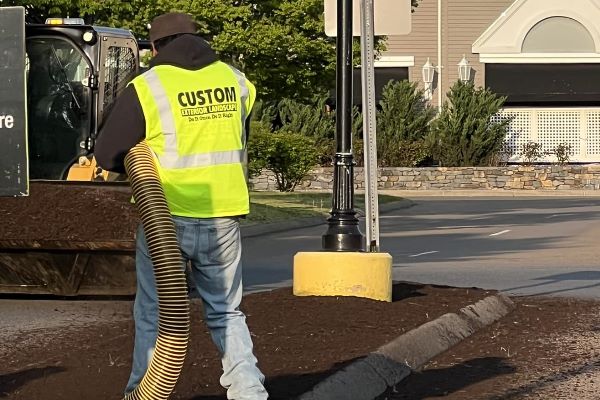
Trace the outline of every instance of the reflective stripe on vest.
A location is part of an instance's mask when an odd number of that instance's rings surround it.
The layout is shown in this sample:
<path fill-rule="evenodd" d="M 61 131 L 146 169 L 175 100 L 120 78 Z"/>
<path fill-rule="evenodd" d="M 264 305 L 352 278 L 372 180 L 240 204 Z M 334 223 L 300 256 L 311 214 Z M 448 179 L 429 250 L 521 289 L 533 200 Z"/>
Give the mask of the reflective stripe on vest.
<path fill-rule="evenodd" d="M 235 75 L 237 79 L 241 89 L 241 112 L 242 134 L 242 140 L 243 148 L 246 148 L 246 121 L 247 111 L 245 106 L 245 102 L 249 97 L 249 90 L 246 84 L 246 79 L 244 75 L 239 71 L 233 67 L 229 66 Z"/>
<path fill-rule="evenodd" d="M 179 155 L 177 147 L 177 137 L 176 126 L 170 103 L 165 90 L 158 76 L 155 71 L 151 69 L 142 75 L 146 81 L 157 107 L 159 117 L 165 141 L 164 154 L 158 156 L 161 166 L 170 169 L 176 169 L 200 167 L 204 167 L 224 164 L 241 163 L 246 163 L 246 136 L 245 121 L 247 113 L 246 105 L 246 101 L 249 97 L 249 90 L 244 76 L 238 71 L 231 67 L 236 77 L 241 89 L 241 98 L 242 134 L 241 141 L 243 148 L 239 150 L 235 150 L 218 152 L 200 153 L 183 156 Z"/>

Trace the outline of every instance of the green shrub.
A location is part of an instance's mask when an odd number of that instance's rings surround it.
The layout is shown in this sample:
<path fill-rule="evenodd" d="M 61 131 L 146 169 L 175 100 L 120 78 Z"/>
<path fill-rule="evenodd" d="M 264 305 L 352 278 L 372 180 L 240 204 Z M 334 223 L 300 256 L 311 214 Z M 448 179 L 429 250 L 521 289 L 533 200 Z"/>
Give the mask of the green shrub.
<path fill-rule="evenodd" d="M 536 142 L 530 141 L 522 145 L 519 152 L 519 156 L 521 157 L 523 166 L 524 165 L 528 166 L 551 154 L 543 149 L 543 145 Z"/>
<path fill-rule="evenodd" d="M 488 165 L 493 167 L 506 166 L 508 163 L 509 159 L 513 156 L 513 152 L 507 142 L 503 142 L 502 146 L 495 152 L 493 154 L 489 161 Z"/>
<path fill-rule="evenodd" d="M 267 167 L 267 161 L 266 157 L 270 144 L 271 129 L 269 124 L 265 122 L 255 121 L 251 121 L 250 127 L 248 147 L 248 173 L 249 177 L 254 177 L 259 175 L 263 169 Z"/>
<path fill-rule="evenodd" d="M 263 131 L 251 133 L 248 147 L 250 163 L 253 166 L 248 168 L 256 173 L 258 168 L 266 168 L 270 170 L 275 174 L 277 187 L 281 192 L 290 192 L 294 190 L 297 185 L 317 163 L 319 154 L 312 138 L 307 137 L 301 134 L 285 132 L 273 133 L 268 133 Z"/>
<path fill-rule="evenodd" d="M 392 81 L 384 87 L 380 104 L 380 108 L 377 113 L 377 140 L 378 162 L 380 166 L 415 167 L 427 157 L 427 147 L 423 141 L 429 132 L 429 125 L 436 112 L 424 99 L 422 90 L 417 89 L 417 84 L 406 81 Z"/>
<path fill-rule="evenodd" d="M 411 141 L 409 140 L 401 140 L 396 142 L 395 145 L 398 146 L 399 151 L 392 153 L 394 157 L 390 157 L 386 160 L 390 166 L 404 167 L 408 167 L 412 168 L 420 166 L 430 155 L 429 147 L 428 146 L 424 139 Z"/>
<path fill-rule="evenodd" d="M 507 132 L 507 126 L 511 119 L 505 119 L 499 122 L 492 121 L 492 116 L 496 115 L 503 105 L 506 98 L 497 96 L 489 90 L 481 88 L 476 89 L 472 83 L 465 83 L 458 81 L 451 89 L 439 115 L 433 125 L 432 133 L 429 139 L 433 157 L 445 166 L 484 166 L 489 164 L 501 148 L 504 142 Z"/>
<path fill-rule="evenodd" d="M 380 109 L 377 114 L 378 130 L 378 134 L 381 133 L 380 137 L 397 137 L 403 140 L 407 140 L 411 141 L 423 139 L 429 133 L 429 124 L 435 116 L 436 112 L 424 99 L 424 95 L 423 90 L 417 88 L 417 82 L 401 81 L 391 81 L 384 86 L 380 103 Z"/>
<path fill-rule="evenodd" d="M 314 144 L 318 154 L 318 159 L 317 164 L 324 167 L 330 167 L 333 165 L 336 151 L 336 142 L 334 138 L 330 139 L 324 139 L 316 140 Z"/>
<path fill-rule="evenodd" d="M 352 110 L 351 119 L 352 117 L 351 127 L 352 147 L 353 159 L 356 166 L 362 167 L 364 163 L 363 142 L 363 115 L 361 111 L 358 107 L 354 106 Z M 336 152 L 336 143 L 334 138 L 331 148 L 331 161 L 326 165 L 329 166 L 333 165 L 334 159 L 334 155 Z M 324 166 L 326 164 L 320 164 Z"/>
<path fill-rule="evenodd" d="M 551 150 L 550 153 L 556 156 L 558 165 L 565 165 L 569 163 L 572 150 L 572 146 L 569 144 L 561 143 Z"/>
<path fill-rule="evenodd" d="M 257 100 L 252 108 L 251 117 L 252 122 L 261 122 L 267 126 L 271 127 L 277 118 L 277 113 L 278 113 L 276 104 Z"/>
<path fill-rule="evenodd" d="M 297 133 L 313 139 L 314 144 L 318 150 L 318 164 L 326 166 L 331 165 L 335 151 L 335 115 L 326 104 L 327 97 L 323 96 L 321 97 L 315 97 L 310 103 L 305 104 L 292 99 L 285 99 L 279 102 L 277 106 L 278 117 L 280 126 L 277 131 L 288 133 Z"/>
<path fill-rule="evenodd" d="M 357 106 L 353 106 L 352 113 L 352 136 L 353 140 L 356 139 L 363 139 L 363 115 L 361 111 Z"/>
<path fill-rule="evenodd" d="M 312 137 L 317 140 L 330 139 L 334 138 L 335 130 L 335 124 L 334 113 L 328 111 L 326 104 L 327 97 L 319 97 L 314 99 L 312 103 L 308 104 L 304 104 L 292 99 L 285 99 L 279 102 L 277 106 L 281 125 L 280 131 L 297 133 L 308 137 Z"/>

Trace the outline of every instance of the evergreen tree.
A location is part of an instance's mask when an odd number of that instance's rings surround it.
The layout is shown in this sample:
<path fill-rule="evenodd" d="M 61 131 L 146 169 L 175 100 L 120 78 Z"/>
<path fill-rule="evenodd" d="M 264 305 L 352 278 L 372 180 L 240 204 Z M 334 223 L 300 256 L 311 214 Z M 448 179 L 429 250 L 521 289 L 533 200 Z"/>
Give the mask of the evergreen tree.
<path fill-rule="evenodd" d="M 399 166 L 412 167 L 416 166 L 426 158 L 428 154 L 424 141 L 429 132 L 429 124 L 435 115 L 435 111 L 424 99 L 422 90 L 417 89 L 417 84 L 406 81 L 391 81 L 384 87 L 379 109 L 377 115 L 377 143 L 379 164 L 385 166 Z"/>
<path fill-rule="evenodd" d="M 472 83 L 465 83 L 458 81 L 450 90 L 446 101 L 443 105 L 441 112 L 433 125 L 433 131 L 429 141 L 431 145 L 434 159 L 438 160 L 442 166 L 487 166 L 498 151 L 502 148 L 507 132 L 508 119 L 497 122 L 492 122 L 492 117 L 498 113 L 504 104 L 505 98 L 498 96 L 489 90 L 481 88 L 476 89 Z"/>
<path fill-rule="evenodd" d="M 333 139 L 335 130 L 334 114 L 328 111 L 327 103 L 327 97 L 321 96 L 314 99 L 310 104 L 304 104 L 292 99 L 285 99 L 279 102 L 278 108 L 281 125 L 280 131 L 299 133 L 309 137 L 313 137 L 317 140 L 328 139 Z"/>

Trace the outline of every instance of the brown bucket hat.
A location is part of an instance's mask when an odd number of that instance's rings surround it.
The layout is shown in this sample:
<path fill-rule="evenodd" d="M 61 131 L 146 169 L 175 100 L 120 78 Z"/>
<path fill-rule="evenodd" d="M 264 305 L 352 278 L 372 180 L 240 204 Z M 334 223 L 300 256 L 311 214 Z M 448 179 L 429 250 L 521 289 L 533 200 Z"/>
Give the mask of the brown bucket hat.
<path fill-rule="evenodd" d="M 153 42 L 172 35 L 189 33 L 194 35 L 197 31 L 197 25 L 189 14 L 174 12 L 168 13 L 164 14 L 157 17 L 151 22 L 149 36 L 150 34 L 150 41 Z"/>

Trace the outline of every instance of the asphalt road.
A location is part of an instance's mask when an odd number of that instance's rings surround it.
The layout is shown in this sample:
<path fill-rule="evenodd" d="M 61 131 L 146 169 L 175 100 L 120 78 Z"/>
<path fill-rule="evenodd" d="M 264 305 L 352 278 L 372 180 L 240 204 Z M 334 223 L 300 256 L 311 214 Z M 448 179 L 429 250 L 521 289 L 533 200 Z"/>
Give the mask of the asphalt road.
<path fill-rule="evenodd" d="M 394 279 L 432 284 L 497 289 L 512 295 L 550 295 L 585 298 L 600 298 L 600 250 L 597 245 L 600 238 L 600 198 L 594 197 L 522 197 L 464 198 L 456 197 L 410 198 L 416 203 L 413 207 L 392 212 L 380 217 L 381 249 L 394 257 Z M 244 239 L 244 279 L 247 291 L 252 291 L 291 285 L 293 257 L 298 251 L 319 251 L 321 236 L 325 231 L 325 225 Z"/>

